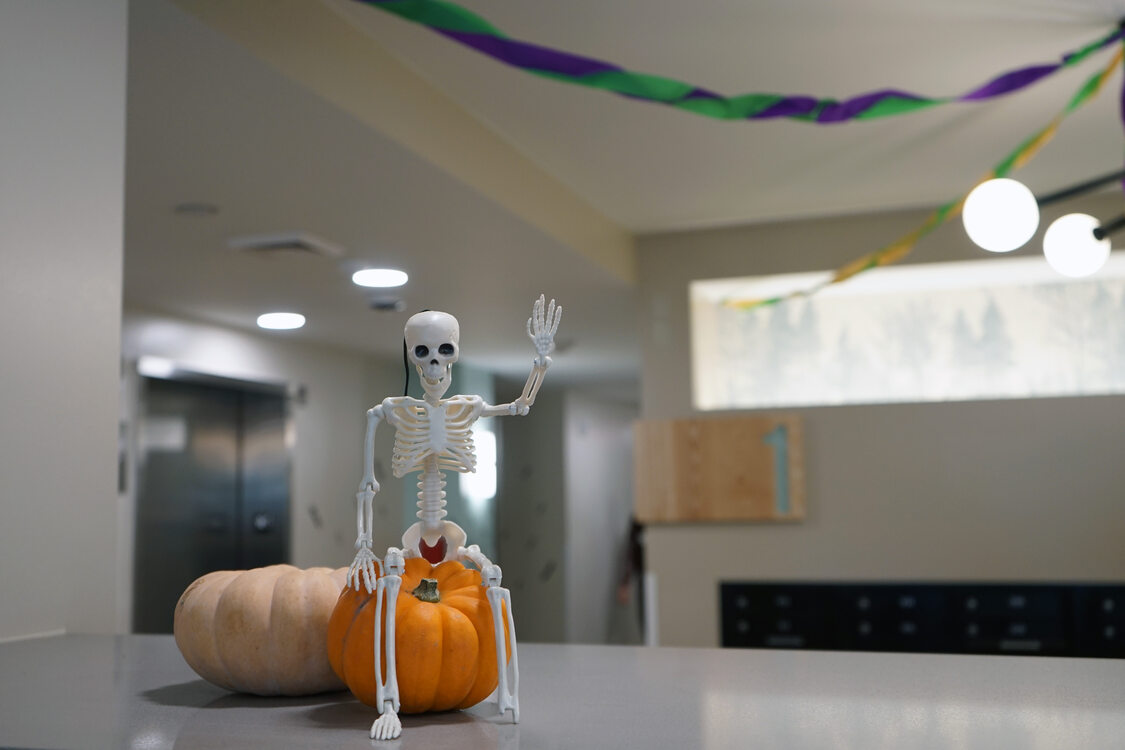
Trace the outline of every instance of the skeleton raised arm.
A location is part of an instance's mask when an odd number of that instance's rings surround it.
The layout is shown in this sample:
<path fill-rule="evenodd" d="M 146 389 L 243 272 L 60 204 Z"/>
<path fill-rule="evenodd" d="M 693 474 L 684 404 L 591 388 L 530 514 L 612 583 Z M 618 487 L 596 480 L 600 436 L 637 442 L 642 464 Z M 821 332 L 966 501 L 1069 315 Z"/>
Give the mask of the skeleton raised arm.
<path fill-rule="evenodd" d="M 542 384 L 544 376 L 552 361 L 549 355 L 555 348 L 554 338 L 560 323 L 563 309 L 553 298 L 547 303 L 544 295 L 540 295 L 533 305 L 533 313 L 527 322 L 527 334 L 536 347 L 537 355 L 533 362 L 533 366 L 520 396 L 511 403 L 485 407 L 482 416 L 517 415 L 527 415 Z"/>

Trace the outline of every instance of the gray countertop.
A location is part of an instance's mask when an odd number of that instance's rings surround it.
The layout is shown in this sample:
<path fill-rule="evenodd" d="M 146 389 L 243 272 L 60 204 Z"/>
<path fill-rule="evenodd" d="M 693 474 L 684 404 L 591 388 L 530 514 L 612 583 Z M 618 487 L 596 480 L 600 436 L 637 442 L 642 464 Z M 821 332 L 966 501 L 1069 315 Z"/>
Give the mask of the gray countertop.
<path fill-rule="evenodd" d="M 0 746 L 23 748 L 126 748 L 144 750 L 203 748 L 422 748 L 426 750 L 492 748 L 615 748 L 990 748 L 1125 748 L 1125 661 L 1062 658 L 689 649 L 521 644 L 521 724 L 495 718 L 495 705 L 487 703 L 465 712 L 404 717 L 402 738 L 381 744 L 366 737 L 375 712 L 342 692 L 287 700 L 230 694 L 199 679 L 183 662 L 170 636 L 63 636 L 0 645 Z"/>

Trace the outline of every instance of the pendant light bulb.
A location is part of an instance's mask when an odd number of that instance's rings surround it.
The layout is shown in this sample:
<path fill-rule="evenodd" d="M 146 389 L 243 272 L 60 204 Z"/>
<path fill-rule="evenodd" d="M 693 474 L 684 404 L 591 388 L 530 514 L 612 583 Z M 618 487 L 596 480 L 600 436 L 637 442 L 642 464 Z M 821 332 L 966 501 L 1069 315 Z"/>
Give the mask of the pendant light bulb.
<path fill-rule="evenodd" d="M 965 230 L 973 242 L 987 251 L 1001 253 L 1013 251 L 1024 245 L 1034 236 L 1039 224 L 1039 209 L 1035 196 L 1026 186 L 1015 180 L 1007 178 L 999 178 L 986 181 L 974 188 L 966 198 L 962 213 Z"/>
<path fill-rule="evenodd" d="M 1109 258 L 1112 242 L 1108 239 L 1097 239 L 1093 232 L 1100 224 L 1099 220 L 1091 216 L 1077 213 L 1063 216 L 1051 223 L 1045 233 L 1043 243 L 1044 254 L 1049 265 L 1060 274 L 1070 277 L 1078 278 L 1091 275 L 1101 269 Z"/>

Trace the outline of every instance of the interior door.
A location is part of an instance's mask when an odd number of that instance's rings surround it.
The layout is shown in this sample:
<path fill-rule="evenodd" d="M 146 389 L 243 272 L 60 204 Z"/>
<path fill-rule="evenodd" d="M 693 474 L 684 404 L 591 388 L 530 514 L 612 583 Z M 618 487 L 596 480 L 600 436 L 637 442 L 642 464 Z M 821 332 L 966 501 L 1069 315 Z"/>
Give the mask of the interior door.
<path fill-rule="evenodd" d="M 139 433 L 134 571 L 134 632 L 171 633 L 174 608 L 181 593 L 196 578 L 212 570 L 249 568 L 284 562 L 288 560 L 290 459 L 285 440 L 286 415 L 284 395 L 218 384 L 142 378 Z"/>

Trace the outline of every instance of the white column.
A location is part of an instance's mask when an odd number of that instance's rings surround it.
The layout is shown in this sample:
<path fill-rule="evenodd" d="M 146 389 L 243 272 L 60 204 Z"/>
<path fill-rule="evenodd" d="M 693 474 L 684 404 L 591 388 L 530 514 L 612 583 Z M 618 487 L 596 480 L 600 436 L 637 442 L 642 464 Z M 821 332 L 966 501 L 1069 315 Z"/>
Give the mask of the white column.
<path fill-rule="evenodd" d="M 6 0 L 0 4 L 0 603 L 0 639 L 58 630 L 107 632 L 115 630 L 117 536 L 116 470 L 123 245 L 127 0 Z"/>

